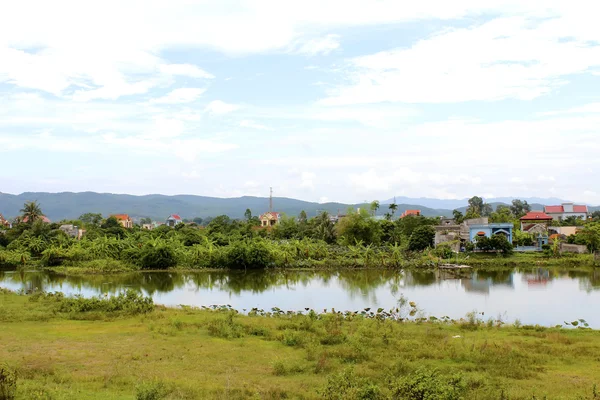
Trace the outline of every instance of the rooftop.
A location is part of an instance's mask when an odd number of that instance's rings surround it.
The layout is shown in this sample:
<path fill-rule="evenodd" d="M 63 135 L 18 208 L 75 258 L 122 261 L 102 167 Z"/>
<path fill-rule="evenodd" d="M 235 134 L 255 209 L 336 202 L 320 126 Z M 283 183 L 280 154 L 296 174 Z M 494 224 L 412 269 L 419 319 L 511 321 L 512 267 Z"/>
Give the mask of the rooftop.
<path fill-rule="evenodd" d="M 521 221 L 530 220 L 541 220 L 541 221 L 545 220 L 549 221 L 553 219 L 553 218 L 544 212 L 542 211 L 531 211 L 524 216 L 520 218 Z"/>

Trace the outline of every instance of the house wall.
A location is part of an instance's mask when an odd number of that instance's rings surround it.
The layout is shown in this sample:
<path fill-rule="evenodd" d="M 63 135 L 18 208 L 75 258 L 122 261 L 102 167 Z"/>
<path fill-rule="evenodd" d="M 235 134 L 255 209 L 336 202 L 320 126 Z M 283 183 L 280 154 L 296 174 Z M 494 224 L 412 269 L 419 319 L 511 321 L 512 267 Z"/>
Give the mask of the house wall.
<path fill-rule="evenodd" d="M 512 243 L 513 237 L 513 224 L 488 224 L 486 225 L 473 225 L 469 226 L 469 238 L 471 242 L 475 242 L 479 232 L 484 232 L 485 236 L 489 238 L 493 235 L 499 233 L 503 233 L 507 232 L 507 240 Z"/>
<path fill-rule="evenodd" d="M 564 212 L 562 213 L 551 213 L 547 214 L 549 215 L 556 221 L 563 219 L 563 220 L 569 217 L 574 217 L 578 218 L 587 219 L 587 213 L 568 212 Z"/>
<path fill-rule="evenodd" d="M 589 251 L 587 251 L 587 247 L 584 245 L 579 245 L 563 243 L 560 243 L 560 252 L 563 253 L 567 252 L 568 253 L 585 254 Z"/>

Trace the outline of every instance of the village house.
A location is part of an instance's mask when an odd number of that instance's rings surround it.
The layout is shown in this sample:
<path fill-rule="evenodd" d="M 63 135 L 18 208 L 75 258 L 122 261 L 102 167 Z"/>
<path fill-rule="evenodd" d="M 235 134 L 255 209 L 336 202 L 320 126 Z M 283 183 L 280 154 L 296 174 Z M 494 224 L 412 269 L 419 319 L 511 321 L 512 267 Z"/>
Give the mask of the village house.
<path fill-rule="evenodd" d="M 50 224 L 51 222 L 51 221 L 48 217 L 44 216 L 40 216 L 38 220 L 40 220 L 44 223 Z M 25 216 L 22 220 L 23 223 L 28 223 L 29 221 L 29 217 Z"/>
<path fill-rule="evenodd" d="M 276 225 L 280 222 L 281 216 L 279 212 L 274 212 L 270 211 L 265 213 L 260 216 L 261 227 L 270 227 Z"/>
<path fill-rule="evenodd" d="M 64 224 L 59 227 L 59 229 L 69 236 L 76 239 L 81 240 L 81 239 L 85 233 L 85 229 L 80 229 L 79 227 L 72 224 Z"/>
<path fill-rule="evenodd" d="M 421 216 L 421 210 L 405 210 L 400 216 L 400 218 L 404 218 L 408 216 Z"/>
<path fill-rule="evenodd" d="M 174 227 L 182 223 L 184 223 L 183 222 L 182 218 L 179 215 L 175 214 L 171 214 L 166 220 L 165 224 L 170 227 Z"/>
<path fill-rule="evenodd" d="M 486 237 L 490 238 L 494 235 L 503 235 L 511 244 L 513 240 L 513 231 L 514 227 L 512 223 L 485 223 L 483 224 L 475 224 L 469 225 L 469 240 L 475 244 L 477 237 Z"/>
<path fill-rule="evenodd" d="M 4 217 L 0 212 L 0 226 L 3 226 L 9 228 L 11 227 L 11 223 L 7 220 Z"/>
<path fill-rule="evenodd" d="M 544 212 L 550 216 L 556 221 L 560 221 L 565 219 L 569 217 L 573 217 L 580 218 L 584 220 L 588 218 L 589 211 L 587 205 L 576 205 L 573 203 L 563 203 L 562 205 L 552 206 L 544 206 Z"/>
<path fill-rule="evenodd" d="M 129 229 L 133 228 L 133 221 L 129 215 L 127 214 L 115 214 L 110 216 L 113 217 L 125 228 Z"/>
<path fill-rule="evenodd" d="M 554 218 L 541 211 L 530 211 L 524 216 L 520 218 L 521 231 L 527 233 L 534 235 L 537 241 L 537 245 L 538 249 L 541 249 L 543 245 L 548 244 L 549 240 L 548 229 L 550 224 Z"/>

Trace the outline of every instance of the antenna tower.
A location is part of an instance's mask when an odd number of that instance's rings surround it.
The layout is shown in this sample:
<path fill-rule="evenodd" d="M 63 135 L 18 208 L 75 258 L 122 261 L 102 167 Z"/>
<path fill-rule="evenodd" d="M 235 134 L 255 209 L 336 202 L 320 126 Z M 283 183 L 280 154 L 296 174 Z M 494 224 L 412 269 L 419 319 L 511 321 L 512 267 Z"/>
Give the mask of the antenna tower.
<path fill-rule="evenodd" d="M 273 197 L 272 199 L 273 192 L 272 187 L 270 187 L 270 191 L 269 204 L 269 212 L 272 212 L 273 210 Z"/>

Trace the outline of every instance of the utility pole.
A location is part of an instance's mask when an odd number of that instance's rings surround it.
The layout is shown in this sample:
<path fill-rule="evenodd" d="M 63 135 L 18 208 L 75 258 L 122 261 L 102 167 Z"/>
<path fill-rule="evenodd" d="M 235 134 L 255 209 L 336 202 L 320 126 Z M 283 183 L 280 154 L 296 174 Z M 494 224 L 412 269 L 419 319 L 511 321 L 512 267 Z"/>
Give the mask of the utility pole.
<path fill-rule="evenodd" d="M 269 204 L 269 212 L 272 212 L 273 208 L 273 201 L 272 197 L 273 193 L 272 187 L 270 187 L 270 191 Z"/>

